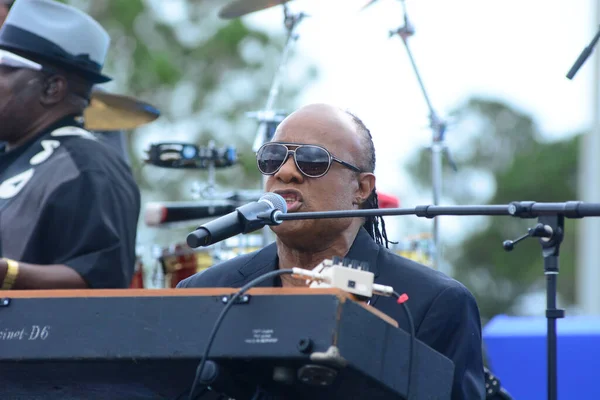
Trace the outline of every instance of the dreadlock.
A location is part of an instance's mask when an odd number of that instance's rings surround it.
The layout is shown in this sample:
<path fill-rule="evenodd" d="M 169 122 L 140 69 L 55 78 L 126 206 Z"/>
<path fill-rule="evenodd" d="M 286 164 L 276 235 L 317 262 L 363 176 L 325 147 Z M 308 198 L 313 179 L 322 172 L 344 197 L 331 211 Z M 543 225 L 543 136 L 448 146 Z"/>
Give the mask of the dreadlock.
<path fill-rule="evenodd" d="M 374 173 L 376 160 L 375 148 L 370 131 L 361 119 L 349 111 L 345 111 L 353 120 L 363 138 L 364 144 L 367 150 L 367 159 L 363 171 Z M 364 227 L 377 244 L 383 245 L 387 248 L 389 248 L 389 243 L 396 243 L 388 240 L 384 218 L 380 216 L 371 216 L 365 218 Z M 375 187 L 365 203 L 363 203 L 361 208 L 366 209 L 375 209 L 379 208 L 378 197 Z M 381 223 L 381 231 L 379 228 Z"/>

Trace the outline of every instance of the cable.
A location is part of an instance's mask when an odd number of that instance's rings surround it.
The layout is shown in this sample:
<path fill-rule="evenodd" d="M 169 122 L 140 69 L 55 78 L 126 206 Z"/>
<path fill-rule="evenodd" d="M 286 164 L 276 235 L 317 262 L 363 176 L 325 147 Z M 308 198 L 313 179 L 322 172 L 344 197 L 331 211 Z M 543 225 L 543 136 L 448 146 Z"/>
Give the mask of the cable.
<path fill-rule="evenodd" d="M 411 338 L 409 349 L 409 358 L 408 362 L 409 366 L 409 372 L 407 382 L 407 389 L 406 398 L 410 400 L 411 383 L 411 379 L 414 371 L 413 356 L 413 352 L 414 350 L 416 337 L 414 324 L 411 312 L 406 304 L 409 296 L 405 293 L 401 295 L 394 290 L 393 295 L 397 300 L 397 303 L 402 305 L 405 311 L 409 323 L 409 327 Z"/>
<path fill-rule="evenodd" d="M 280 275 L 293 274 L 292 269 L 288 269 L 284 270 L 278 270 L 267 273 L 249 282 L 233 295 L 229 301 L 225 306 L 218 317 L 214 325 L 210 335 L 201 361 L 197 370 L 195 378 L 189 393 L 188 400 L 192 400 L 195 398 L 194 393 L 199 383 L 202 372 L 209 354 L 210 349 L 215 338 L 218 330 L 227 313 L 236 302 L 238 298 L 244 294 L 247 291 L 256 285 L 266 280 Z"/>

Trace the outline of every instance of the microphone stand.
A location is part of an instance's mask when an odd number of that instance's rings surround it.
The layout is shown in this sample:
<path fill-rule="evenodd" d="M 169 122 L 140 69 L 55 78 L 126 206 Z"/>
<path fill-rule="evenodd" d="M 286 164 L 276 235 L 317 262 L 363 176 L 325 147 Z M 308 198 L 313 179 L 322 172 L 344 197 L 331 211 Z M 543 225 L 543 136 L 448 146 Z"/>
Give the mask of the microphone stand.
<path fill-rule="evenodd" d="M 406 9 L 405 1 L 401 0 L 403 8 L 404 20 L 405 25 L 389 33 L 390 37 L 397 35 L 402 39 L 410 61 L 429 111 L 430 127 L 432 130 L 432 140 L 430 149 L 432 154 L 432 178 L 433 204 L 438 205 L 440 201 L 443 173 L 442 158 L 445 153 L 453 170 L 457 170 L 456 165 L 452 159 L 449 150 L 444 142 L 447 125 L 438 115 L 434 109 L 431 102 L 417 67 L 408 43 L 408 38 L 414 35 L 415 31 L 414 26 L 409 22 Z M 439 232 L 439 218 L 433 218 L 433 240 L 434 244 L 433 259 L 433 268 L 439 270 L 441 261 L 441 252 Z"/>
<path fill-rule="evenodd" d="M 596 34 L 590 43 L 582 52 L 569 71 L 566 76 L 570 80 L 572 80 L 578 71 L 590 56 L 596 44 L 600 38 L 600 27 Z"/>
<path fill-rule="evenodd" d="M 538 225 L 532 229 L 530 228 L 528 233 L 514 241 L 507 241 L 503 244 L 506 251 L 512 251 L 516 243 L 528 237 L 538 237 L 542 248 L 542 253 L 544 261 L 544 271 L 546 278 L 546 294 L 547 342 L 547 395 L 549 400 L 557 400 L 557 345 L 556 320 L 565 316 L 565 311 L 561 309 L 556 309 L 557 286 L 557 279 L 559 272 L 559 261 L 560 245 L 564 236 L 564 215 L 551 215 L 538 217 Z"/>
<path fill-rule="evenodd" d="M 508 240 L 503 243 L 505 251 L 511 251 L 518 242 L 529 237 L 538 237 L 542 248 L 542 254 L 544 262 L 544 274 L 546 278 L 546 309 L 545 313 L 547 321 L 547 400 L 557 400 L 557 383 L 558 379 L 557 362 L 557 341 L 556 320 L 565 316 L 564 310 L 557 308 L 557 283 L 559 271 L 559 262 L 560 246 L 564 237 L 564 218 L 579 219 L 585 217 L 600 217 L 600 203 L 588 203 L 577 201 L 571 201 L 563 203 L 540 203 L 529 201 L 518 201 L 505 205 L 445 206 L 418 206 L 414 208 L 380 209 L 336 211 L 294 213 L 286 214 L 279 212 L 264 217 L 264 222 L 269 225 L 276 224 L 289 220 L 333 218 L 349 218 L 353 217 L 414 215 L 418 217 L 433 218 L 440 215 L 467 216 L 500 216 L 504 215 L 525 219 L 538 218 L 538 224 L 525 235 L 513 241 Z"/>

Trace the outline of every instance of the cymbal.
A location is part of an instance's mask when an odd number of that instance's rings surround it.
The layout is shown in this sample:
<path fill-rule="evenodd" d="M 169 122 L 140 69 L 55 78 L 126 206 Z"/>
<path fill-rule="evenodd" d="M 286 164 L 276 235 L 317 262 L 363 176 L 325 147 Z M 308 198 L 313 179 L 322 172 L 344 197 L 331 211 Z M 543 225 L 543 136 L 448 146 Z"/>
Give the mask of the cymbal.
<path fill-rule="evenodd" d="M 251 13 L 284 4 L 291 0 L 233 0 L 233 1 L 221 9 L 219 13 L 219 17 L 225 19 L 234 19 Z"/>
<path fill-rule="evenodd" d="M 160 111 L 151 105 L 131 97 L 109 93 L 94 87 L 92 94 L 90 104 L 84 112 L 85 129 L 96 131 L 109 131 L 130 130 L 155 120 L 160 116 Z"/>

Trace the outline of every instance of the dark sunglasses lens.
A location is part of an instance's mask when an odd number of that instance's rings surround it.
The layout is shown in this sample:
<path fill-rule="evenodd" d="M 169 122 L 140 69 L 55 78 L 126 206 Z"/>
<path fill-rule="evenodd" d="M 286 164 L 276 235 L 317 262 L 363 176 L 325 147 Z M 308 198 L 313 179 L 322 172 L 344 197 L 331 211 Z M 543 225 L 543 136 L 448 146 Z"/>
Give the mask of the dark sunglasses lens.
<path fill-rule="evenodd" d="M 270 144 L 262 147 L 257 154 L 258 167 L 262 174 L 272 174 L 284 163 L 287 156 L 287 149 L 285 146 L 277 144 Z"/>
<path fill-rule="evenodd" d="M 302 173 L 310 177 L 315 177 L 323 175 L 328 170 L 330 162 L 329 154 L 322 148 L 311 146 L 304 146 L 296 149 L 296 158 L 297 164 Z"/>

